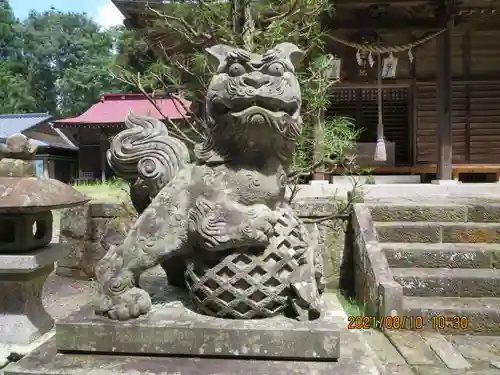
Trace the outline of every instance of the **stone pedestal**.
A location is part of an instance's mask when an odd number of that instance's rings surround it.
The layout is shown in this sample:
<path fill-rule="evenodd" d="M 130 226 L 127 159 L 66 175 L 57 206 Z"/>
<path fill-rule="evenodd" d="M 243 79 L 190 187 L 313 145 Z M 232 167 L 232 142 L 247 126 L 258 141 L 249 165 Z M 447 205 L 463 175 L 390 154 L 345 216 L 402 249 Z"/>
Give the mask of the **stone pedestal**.
<path fill-rule="evenodd" d="M 315 321 L 301 322 L 280 317 L 252 320 L 229 320 L 199 315 L 188 308 L 185 300 L 171 294 L 169 289 L 170 302 L 156 305 L 148 315 L 129 322 L 114 321 L 94 315 L 92 307 L 88 306 L 56 323 L 56 336 L 17 363 L 13 363 L 4 370 L 6 375 L 36 375 L 63 374 L 70 375 L 91 374 L 122 375 L 126 374 L 151 375 L 175 374 L 182 375 L 244 375 L 248 374 L 297 375 L 307 374 L 326 375 L 336 374 L 355 375 L 380 374 L 369 367 L 367 355 L 361 348 L 361 344 L 351 338 L 347 342 L 344 334 L 341 341 L 340 331 L 346 332 L 346 321 L 337 314 L 340 307 L 336 296 L 326 294 L 322 304 L 324 315 Z M 349 355 L 345 358 L 340 356 L 340 345 Z"/>
<path fill-rule="evenodd" d="M 64 248 L 56 243 L 38 250 L 15 255 L 9 254 L 0 254 L 0 299 L 1 303 L 0 316 L 0 343 L 5 346 L 14 345 L 28 345 L 52 329 L 54 322 L 43 306 L 41 296 L 43 286 L 49 274 L 53 271 L 54 263 L 64 252 Z"/>
<path fill-rule="evenodd" d="M 157 306 L 146 316 L 129 323 L 112 320 L 94 315 L 92 306 L 88 306 L 56 324 L 56 338 L 57 346 L 60 351 L 104 353 L 141 353 L 141 355 L 171 355 L 196 357 L 207 356 L 246 358 L 275 358 L 301 360 L 334 361 L 339 358 L 339 328 L 332 317 L 324 316 L 314 321 L 301 322 L 281 317 L 261 319 L 238 320 L 217 318 L 198 314 L 186 307 L 182 302 L 177 301 Z"/>

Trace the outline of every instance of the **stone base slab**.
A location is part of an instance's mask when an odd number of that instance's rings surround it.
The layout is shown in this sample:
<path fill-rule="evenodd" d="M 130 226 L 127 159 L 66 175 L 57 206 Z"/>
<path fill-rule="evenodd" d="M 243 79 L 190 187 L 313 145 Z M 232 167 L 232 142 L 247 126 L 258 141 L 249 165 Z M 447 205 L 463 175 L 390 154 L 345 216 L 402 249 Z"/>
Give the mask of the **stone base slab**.
<path fill-rule="evenodd" d="M 403 358 L 396 368 L 387 368 L 386 362 L 395 362 L 384 357 L 378 358 L 364 339 L 363 331 L 347 329 L 348 319 L 336 294 L 326 294 L 324 298 L 329 309 L 325 313 L 330 321 L 336 321 L 341 333 L 340 338 L 341 355 L 337 361 L 293 361 L 270 359 L 256 359 L 212 357 L 208 358 L 177 356 L 151 356 L 137 353 L 132 355 L 87 353 L 58 353 L 55 339 L 48 342 L 18 362 L 9 364 L 4 370 L 4 375 L 197 375 L 303 375 L 307 374 L 324 375 L 406 375 L 412 374 Z M 143 279 L 141 285 L 148 285 L 154 298 L 154 292 L 164 280 L 152 282 L 152 278 Z M 374 343 L 375 347 L 383 350 L 382 344 Z M 111 336 L 114 332 L 107 332 Z"/>
<path fill-rule="evenodd" d="M 4 370 L 4 375 L 132 375 L 241 375 L 257 374 L 264 375 L 302 375 L 306 374 L 323 375 L 377 375 L 381 374 L 373 364 L 368 362 L 365 356 L 332 362 L 290 361 L 243 359 L 167 357 L 159 357 L 132 355 L 101 355 L 78 353 L 57 353 L 55 342 L 51 340 L 17 363 L 11 363 Z"/>
<path fill-rule="evenodd" d="M 155 305 L 150 313 L 136 320 L 127 322 L 115 321 L 94 314 L 92 306 L 88 305 L 56 324 L 56 342 L 59 351 L 77 351 L 97 353 L 141 353 L 141 355 L 165 355 L 236 357 L 247 358 L 278 358 L 304 360 L 333 361 L 339 358 L 340 344 L 340 333 L 338 319 L 327 314 L 318 320 L 307 322 L 300 322 L 282 317 L 254 320 L 233 320 L 210 317 L 198 314 L 187 307 L 185 302 L 175 301 L 159 305 Z M 324 311 L 329 311 L 328 301 L 324 301 Z"/>

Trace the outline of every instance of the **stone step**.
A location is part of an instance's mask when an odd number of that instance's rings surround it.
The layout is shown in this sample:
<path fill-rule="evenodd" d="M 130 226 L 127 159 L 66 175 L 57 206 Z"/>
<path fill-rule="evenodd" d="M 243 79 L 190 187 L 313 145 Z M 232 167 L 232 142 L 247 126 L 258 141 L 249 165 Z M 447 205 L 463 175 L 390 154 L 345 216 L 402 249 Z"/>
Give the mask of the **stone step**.
<path fill-rule="evenodd" d="M 468 207 L 464 205 L 452 204 L 417 204 L 419 205 L 411 204 L 404 205 L 396 204 L 381 204 L 377 205 L 368 205 L 373 220 L 377 222 L 403 221 L 408 222 L 430 221 L 451 222 L 466 222 L 467 220 Z"/>
<path fill-rule="evenodd" d="M 390 266 L 397 268 L 413 267 L 430 268 L 500 268 L 500 244 L 490 244 L 480 243 L 474 244 L 452 243 L 383 243 L 382 246 Z"/>
<path fill-rule="evenodd" d="M 406 296 L 403 301 L 404 315 L 409 315 L 417 317 L 416 319 L 424 322 L 424 329 L 437 330 L 444 334 L 468 334 L 491 335 L 500 335 L 500 298 L 488 298 L 444 297 L 412 297 Z"/>
<path fill-rule="evenodd" d="M 436 243 L 500 243 L 500 223 L 475 223 L 463 222 L 459 223 L 443 222 L 413 222 L 396 221 L 392 222 L 379 222 L 375 223 L 379 242 Z"/>
<path fill-rule="evenodd" d="M 451 222 L 487 222 L 496 223 L 500 222 L 500 204 L 496 203 L 470 204 L 449 203 L 445 204 L 437 203 L 428 203 L 418 204 L 410 203 L 408 204 L 368 204 L 373 220 L 377 222 L 403 221 L 408 222 L 428 221 Z"/>
<path fill-rule="evenodd" d="M 403 286 L 404 295 L 408 296 L 425 297 L 431 296 L 450 297 L 500 297 L 500 270 L 494 269 L 472 269 L 428 268 L 391 268 L 394 279 Z"/>

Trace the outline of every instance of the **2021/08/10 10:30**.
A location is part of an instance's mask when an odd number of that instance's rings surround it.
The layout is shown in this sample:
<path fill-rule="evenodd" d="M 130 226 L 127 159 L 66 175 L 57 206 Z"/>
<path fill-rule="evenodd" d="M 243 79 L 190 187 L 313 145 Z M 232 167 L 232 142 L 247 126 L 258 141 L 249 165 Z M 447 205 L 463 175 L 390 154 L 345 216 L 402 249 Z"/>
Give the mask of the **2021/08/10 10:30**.
<path fill-rule="evenodd" d="M 407 329 L 411 330 L 416 329 L 424 329 L 424 320 L 422 316 L 348 316 L 348 329 Z"/>

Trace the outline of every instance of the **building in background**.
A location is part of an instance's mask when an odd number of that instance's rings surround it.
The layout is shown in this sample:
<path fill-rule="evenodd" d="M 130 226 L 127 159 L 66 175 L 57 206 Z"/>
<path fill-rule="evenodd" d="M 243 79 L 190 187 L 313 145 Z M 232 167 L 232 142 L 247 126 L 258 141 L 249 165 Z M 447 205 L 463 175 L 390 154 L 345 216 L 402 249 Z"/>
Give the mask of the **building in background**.
<path fill-rule="evenodd" d="M 329 31 L 328 41 L 331 54 L 338 59 L 337 70 L 333 78 L 338 80 L 327 115 L 341 115 L 351 117 L 362 131 L 357 150 L 358 162 L 362 167 L 373 168 L 372 175 L 421 175 L 424 180 L 451 181 L 457 179 L 465 181 L 499 181 L 500 174 L 500 0 L 335 0 L 335 14 L 322 20 Z M 156 16 L 151 12 L 147 12 L 146 6 L 164 6 L 163 0 L 112 0 L 125 17 L 127 27 L 144 28 L 148 26 L 147 18 Z M 385 142 L 386 157 L 376 160 L 376 145 L 382 135 Z M 325 179 L 344 172 L 339 169 L 324 174 Z M 383 78 L 378 79 L 379 70 Z"/>
<path fill-rule="evenodd" d="M 76 183 L 95 181 L 104 181 L 113 177 L 114 175 L 106 160 L 106 152 L 109 148 L 111 138 L 125 128 L 125 120 L 129 112 L 139 115 L 152 116 L 164 122 L 167 118 L 175 122 L 182 123 L 186 116 L 185 108 L 189 108 L 191 103 L 185 100 L 182 106 L 175 100 L 167 98 L 156 98 L 154 106 L 143 94 L 126 93 L 122 94 L 104 94 L 100 101 L 79 116 L 71 118 L 56 120 L 52 122 L 55 129 L 64 131 L 78 146 L 78 170 Z"/>
<path fill-rule="evenodd" d="M 51 124 L 52 116 L 46 113 L 32 113 L 28 114 L 6 114 L 0 115 L 0 142 L 4 144 L 8 137 L 14 134 L 20 133 L 29 138 L 31 145 L 38 147 L 35 156 L 38 177 L 54 178 L 67 183 L 72 181 L 75 177 L 77 172 L 78 148 L 61 130 L 53 128 Z"/>

